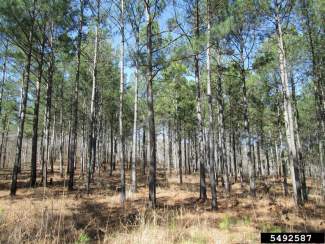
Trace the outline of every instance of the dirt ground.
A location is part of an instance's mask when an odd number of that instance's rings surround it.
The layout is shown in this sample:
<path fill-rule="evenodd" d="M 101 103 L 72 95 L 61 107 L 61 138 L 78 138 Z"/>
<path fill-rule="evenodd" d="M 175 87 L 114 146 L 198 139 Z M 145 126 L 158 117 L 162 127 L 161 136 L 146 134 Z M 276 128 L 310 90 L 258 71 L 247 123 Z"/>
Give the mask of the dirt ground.
<path fill-rule="evenodd" d="M 230 196 L 226 196 L 220 183 L 218 187 L 218 209 L 215 213 L 210 210 L 210 204 L 209 200 L 204 203 L 198 202 L 199 190 L 199 174 L 185 175 L 183 179 L 183 185 L 179 184 L 177 175 L 169 175 L 159 168 L 158 175 L 157 199 L 158 205 L 157 209 L 153 211 L 147 208 L 148 192 L 146 183 L 147 176 L 138 177 L 138 193 L 127 192 L 127 200 L 124 208 L 120 207 L 118 190 L 119 182 L 119 173 L 117 169 L 111 177 L 105 172 L 95 175 L 96 181 L 91 184 L 91 194 L 87 194 L 85 190 L 85 179 L 77 173 L 75 191 L 71 192 L 66 191 L 67 178 L 61 178 L 57 169 L 49 177 L 50 183 L 48 188 L 41 187 L 29 188 L 29 171 L 24 169 L 19 176 L 19 183 L 16 197 L 9 197 L 10 177 L 11 171 L 7 169 L 0 169 L 0 243 L 149 243 L 260 243 L 260 232 L 325 232 L 325 204 L 319 196 L 319 183 L 308 178 L 309 200 L 304 207 L 299 209 L 295 208 L 292 198 L 283 196 L 281 179 L 271 178 L 259 180 L 257 184 L 257 198 L 253 199 L 249 196 L 248 185 L 232 184 Z M 127 170 L 127 183 L 130 183 L 129 170 Z M 210 197 L 208 187 L 208 199 Z"/>

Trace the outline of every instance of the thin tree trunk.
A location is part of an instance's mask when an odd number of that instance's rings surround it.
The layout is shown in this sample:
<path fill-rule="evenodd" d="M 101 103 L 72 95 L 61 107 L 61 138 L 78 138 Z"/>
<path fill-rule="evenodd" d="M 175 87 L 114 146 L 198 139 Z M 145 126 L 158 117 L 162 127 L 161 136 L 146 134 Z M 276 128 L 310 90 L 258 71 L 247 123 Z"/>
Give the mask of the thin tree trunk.
<path fill-rule="evenodd" d="M 244 69 L 245 64 L 244 57 L 244 45 L 243 40 L 241 37 L 240 44 L 241 68 L 240 71 L 242 85 L 243 99 L 243 106 L 244 134 L 244 139 L 243 137 L 244 145 L 244 151 L 245 161 L 248 163 L 249 167 L 249 177 L 250 189 L 250 193 L 252 197 L 256 197 L 256 193 L 255 172 L 255 168 L 254 163 L 252 158 L 251 145 L 250 124 L 249 126 L 248 104 L 246 81 L 245 67 Z"/>
<path fill-rule="evenodd" d="M 165 135 L 166 137 L 165 132 L 165 125 L 163 122 L 163 168 L 165 172 L 166 168 L 166 148 L 165 143 L 166 145 Z"/>
<path fill-rule="evenodd" d="M 279 138 L 280 142 L 281 154 L 282 167 L 283 173 L 283 184 L 284 196 L 288 196 L 288 192 L 287 175 L 287 168 L 286 161 L 284 155 L 284 150 L 281 148 L 283 148 L 282 141 L 282 133 L 280 130 Z"/>
<path fill-rule="evenodd" d="M 4 168 L 6 167 L 6 163 L 7 151 L 8 142 L 9 126 L 9 120 L 7 123 L 5 136 L 4 149 L 3 155 L 2 166 Z"/>
<path fill-rule="evenodd" d="M 303 12 L 306 19 L 307 34 L 309 42 L 310 51 L 312 59 L 312 67 L 314 86 L 313 85 L 315 97 L 316 113 L 318 124 L 317 136 L 319 148 L 319 156 L 321 168 L 322 188 L 322 192 L 324 200 L 325 198 L 325 168 L 324 151 L 324 147 L 323 142 L 324 144 L 325 130 L 325 89 L 322 84 L 321 61 L 321 55 L 318 54 L 316 48 L 317 38 L 315 38 L 313 32 L 314 32 L 312 20 L 309 11 L 310 8 L 307 6 L 310 1 L 302 0 L 303 8 Z"/>
<path fill-rule="evenodd" d="M 243 157 L 242 148 L 240 143 L 238 143 L 239 152 L 240 158 L 239 162 L 239 166 L 240 182 L 242 188 L 243 186 Z"/>
<path fill-rule="evenodd" d="M 265 149 L 266 163 L 266 176 L 269 177 L 270 175 L 270 166 L 269 153 L 268 148 Z"/>
<path fill-rule="evenodd" d="M 114 157 L 114 131 L 112 122 L 111 121 L 110 136 L 110 168 L 109 175 L 112 176 L 113 171 L 113 167 L 114 161 L 113 163 Z"/>
<path fill-rule="evenodd" d="M 2 104 L 4 91 L 4 87 L 6 80 L 7 66 L 7 62 L 8 54 L 7 56 L 8 50 L 8 42 L 6 39 L 4 54 L 4 58 L 3 58 L 4 60 L 2 74 L 1 84 L 0 93 L 0 117 L 2 114 Z"/>
<path fill-rule="evenodd" d="M 97 9 L 96 22 L 95 33 L 94 48 L 94 52 L 92 72 L 92 91 L 90 111 L 90 119 L 89 136 L 88 157 L 87 180 L 87 192 L 90 193 L 90 183 L 94 173 L 96 161 L 96 118 L 97 114 L 96 113 L 97 109 L 95 108 L 97 100 L 97 65 L 98 57 L 99 35 L 99 20 L 100 0 L 97 0 Z"/>
<path fill-rule="evenodd" d="M 207 30 L 208 34 L 207 39 L 207 89 L 208 111 L 208 119 L 209 123 L 208 126 L 207 143 L 208 141 L 207 148 L 207 156 L 208 160 L 207 160 L 209 167 L 210 184 L 211 190 L 211 206 L 212 210 L 216 210 L 217 208 L 217 198 L 215 174 L 214 165 L 214 141 L 213 130 L 214 132 L 213 123 L 213 110 L 212 105 L 211 82 L 211 78 L 210 55 L 210 34 L 211 30 L 210 15 L 211 15 L 210 10 L 210 2 L 211 1 L 207 0 Z"/>
<path fill-rule="evenodd" d="M 218 120 L 219 134 L 220 150 L 219 154 L 220 154 L 221 163 L 223 166 L 224 172 L 223 177 L 225 185 L 225 190 L 228 195 L 230 194 L 230 188 L 228 164 L 227 160 L 226 149 L 226 142 L 224 116 L 224 107 L 223 92 L 221 76 L 221 70 L 218 70 L 217 86 L 217 90 L 218 112 Z M 217 63 L 218 67 L 221 66 L 219 49 L 218 51 L 217 49 Z"/>
<path fill-rule="evenodd" d="M 148 113 L 149 135 L 150 156 L 149 179 L 149 204 L 151 208 L 156 208 L 156 144 L 155 125 L 154 108 L 153 89 L 152 85 L 154 76 L 153 73 L 152 57 L 153 53 L 152 28 L 152 21 L 153 21 L 151 13 L 151 6 L 150 2 L 145 0 L 145 5 L 147 17 L 147 27 L 146 25 L 147 31 L 147 97 Z"/>
<path fill-rule="evenodd" d="M 85 142 L 87 141 L 85 137 L 86 137 L 85 134 L 86 136 L 85 129 L 85 120 L 83 115 L 82 122 L 82 135 L 81 152 L 81 174 L 82 178 L 84 176 L 85 164 L 86 159 L 85 154 L 86 149 L 85 144 L 86 144 Z M 83 108 L 85 107 L 84 105 Z"/>
<path fill-rule="evenodd" d="M 137 119 L 138 95 L 138 91 L 139 71 L 139 61 L 138 61 L 140 53 L 139 48 L 139 28 L 137 28 L 136 39 L 137 52 L 136 63 L 135 87 L 134 102 L 134 112 L 133 133 L 132 150 L 133 154 L 132 163 L 131 182 L 131 191 L 136 193 L 137 189 L 137 178 L 136 171 L 137 165 L 136 167 L 137 159 Z"/>
<path fill-rule="evenodd" d="M 289 88 L 287 71 L 286 64 L 286 60 L 283 40 L 281 24 L 279 10 L 279 6 L 276 0 L 276 10 L 275 14 L 276 28 L 278 40 L 278 48 L 280 72 L 281 79 L 283 92 L 284 106 L 284 116 L 289 154 L 289 159 L 291 170 L 293 189 L 295 202 L 297 206 L 303 205 L 303 200 L 301 197 L 301 184 L 299 168 L 300 163 L 299 158 L 297 153 L 296 142 L 294 134 L 294 129 L 293 110 L 291 100 L 291 93 Z"/>
<path fill-rule="evenodd" d="M 297 151 L 300 163 L 300 178 L 301 176 L 302 187 L 301 192 L 303 201 L 307 201 L 308 199 L 308 195 L 306 182 L 305 173 L 305 167 L 304 163 L 303 156 L 302 148 L 300 140 L 300 134 L 299 117 L 299 113 L 297 105 L 296 95 L 295 84 L 293 77 L 291 77 L 291 84 L 292 96 L 294 115 L 294 128 L 296 143 Z"/>
<path fill-rule="evenodd" d="M 49 45 L 51 49 L 50 58 L 50 64 L 48 70 L 48 80 L 47 84 L 46 103 L 44 122 L 44 129 L 43 133 L 44 137 L 42 157 L 43 173 L 42 171 L 43 183 L 43 187 L 47 187 L 47 168 L 49 160 L 49 154 L 50 134 L 51 118 L 52 96 L 52 87 L 54 68 L 54 57 L 53 36 L 53 23 L 51 23 Z"/>
<path fill-rule="evenodd" d="M 29 44 L 28 50 L 26 56 L 26 63 L 24 71 L 23 80 L 22 93 L 19 113 L 18 122 L 18 128 L 16 146 L 15 159 L 13 169 L 11 186 L 10 193 L 11 197 L 16 195 L 17 184 L 18 168 L 21 160 L 21 156 L 22 142 L 24 129 L 25 115 L 26 111 L 27 103 L 28 90 L 30 81 L 30 73 L 32 56 L 33 34 L 34 29 L 35 7 L 35 0 L 33 2 L 33 8 L 31 28 L 29 34 L 28 42 Z"/>
<path fill-rule="evenodd" d="M 69 133 L 68 136 L 68 141 L 67 145 L 68 143 L 67 152 L 67 157 L 69 161 L 70 154 L 70 150 L 71 146 L 70 147 L 71 143 L 71 120 L 69 120 L 68 125 L 68 129 Z M 70 165 L 68 161 L 67 167 L 67 173 L 71 172 L 69 171 Z"/>
<path fill-rule="evenodd" d="M 196 115 L 197 119 L 198 137 L 198 160 L 200 167 L 200 198 L 199 198 L 202 202 L 206 201 L 207 197 L 206 189 L 205 172 L 204 153 L 203 130 L 203 126 L 201 110 L 201 86 L 200 81 L 199 58 L 199 53 L 196 52 L 194 58 L 195 77 L 196 85 Z M 195 28 L 194 26 L 195 37 L 198 39 L 200 35 L 199 24 L 199 0 L 196 0 L 195 5 Z"/>
<path fill-rule="evenodd" d="M 258 175 L 260 178 L 262 174 L 261 163 L 262 165 L 261 160 L 261 151 L 260 146 L 261 148 L 261 143 L 259 139 L 257 142 L 257 161 L 258 169 L 257 173 L 258 171 Z"/>
<path fill-rule="evenodd" d="M 194 171 L 197 172 L 198 170 L 198 151 L 197 140 L 197 136 L 195 131 L 194 139 L 194 143 L 195 157 L 195 166 Z"/>
<path fill-rule="evenodd" d="M 179 118 L 177 120 L 177 134 L 178 150 L 178 155 L 179 171 L 179 178 L 181 186 L 183 182 L 182 173 L 182 149 L 181 151 L 182 146 L 181 139 L 181 131 L 180 133 L 181 128 Z"/>
<path fill-rule="evenodd" d="M 2 72 L 2 76 L 0 92 L 0 115 L 2 118 L 2 104 L 4 92 L 4 87 L 6 79 L 7 65 L 7 59 L 8 45 L 8 41 L 6 41 L 5 45 L 3 69 Z M 2 121 L 3 125 L 3 130 L 1 136 L 0 155 L 0 166 L 1 168 L 2 154 L 4 141 L 6 122 L 8 118 L 7 114 L 5 114 Z"/>
<path fill-rule="evenodd" d="M 125 146 L 123 130 L 123 107 L 124 85 L 124 45 L 125 41 L 124 32 L 124 0 L 121 0 L 120 3 L 120 18 L 121 30 L 120 28 L 121 36 L 120 57 L 120 90 L 119 111 L 119 150 L 120 172 L 120 202 L 123 207 L 124 207 L 125 197 Z"/>
<path fill-rule="evenodd" d="M 79 91 L 80 69 L 80 64 L 81 50 L 82 34 L 84 7 L 84 0 L 80 0 L 80 8 L 79 25 L 78 29 L 77 52 L 77 67 L 75 79 L 74 89 L 73 112 L 73 119 L 71 139 L 71 143 L 69 143 L 68 165 L 69 171 L 69 175 L 68 190 L 71 191 L 73 190 L 74 182 L 74 170 L 76 154 L 78 131 L 78 107 Z"/>
<path fill-rule="evenodd" d="M 279 151 L 278 145 L 276 140 L 275 144 L 275 148 L 276 162 L 276 174 L 277 180 L 280 176 L 281 178 L 281 165 Z"/>
<path fill-rule="evenodd" d="M 55 159 L 54 155 L 56 139 L 55 137 L 56 135 L 55 131 L 56 125 L 56 115 L 54 111 L 53 125 L 52 128 L 52 134 L 50 146 L 49 153 L 49 160 L 51 167 L 51 172 L 53 175 L 54 171 L 54 163 Z"/>
<path fill-rule="evenodd" d="M 6 134 L 8 134 L 8 129 L 9 129 L 7 125 L 8 121 L 8 114 L 6 114 L 3 116 L 2 123 L 2 131 L 1 136 L 0 153 L 0 168 L 1 168 L 3 164 L 3 169 L 4 167 L 4 163 L 2 164 L 2 159 L 4 146 L 6 143 L 4 142 L 8 140 L 7 139 Z M 5 138 L 6 136 L 6 140 Z"/>
<path fill-rule="evenodd" d="M 235 183 L 237 180 L 237 160 L 236 156 L 237 158 L 236 151 L 236 143 L 235 132 L 233 128 L 232 130 L 232 151 L 233 155 L 234 167 L 234 173 Z"/>
<path fill-rule="evenodd" d="M 60 176 L 63 177 L 64 175 L 64 141 L 63 118 L 64 99 L 64 80 L 62 80 L 60 88 L 60 98 L 61 102 L 60 115 Z"/>
<path fill-rule="evenodd" d="M 168 146 L 169 162 L 169 172 L 170 176 L 172 174 L 173 164 L 173 151 L 172 148 L 173 150 L 172 140 L 173 142 L 172 137 L 172 132 L 171 123 L 172 122 L 168 121 Z"/>
<path fill-rule="evenodd" d="M 192 141 L 190 137 L 190 133 L 188 137 L 189 139 L 189 141 L 187 145 L 188 145 L 187 150 L 188 155 L 187 158 L 188 174 L 191 174 L 191 164 L 192 160 L 191 153 L 191 147 L 192 149 L 191 144 L 193 143 L 191 143 Z"/>

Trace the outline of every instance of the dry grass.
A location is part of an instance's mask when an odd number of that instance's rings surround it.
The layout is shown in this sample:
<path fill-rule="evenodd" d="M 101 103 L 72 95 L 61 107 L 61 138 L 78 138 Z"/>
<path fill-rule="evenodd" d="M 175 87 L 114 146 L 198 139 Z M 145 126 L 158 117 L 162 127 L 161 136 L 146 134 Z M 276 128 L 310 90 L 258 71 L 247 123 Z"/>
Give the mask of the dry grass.
<path fill-rule="evenodd" d="M 204 204 L 197 201 L 198 193 L 198 175 L 185 176 L 183 185 L 179 186 L 177 176 L 168 177 L 168 183 L 163 178 L 159 178 L 157 193 L 158 208 L 154 211 L 146 209 L 148 192 L 145 186 L 146 178 L 140 178 L 138 193 L 128 192 L 126 204 L 124 209 L 120 208 L 117 189 L 119 178 L 117 171 L 111 178 L 102 173 L 92 185 L 92 191 L 90 195 L 86 194 L 84 187 L 84 180 L 80 177 L 76 179 L 76 190 L 70 194 L 64 189 L 65 181 L 55 174 L 50 176 L 53 180 L 53 184 L 46 189 L 40 187 L 33 189 L 26 187 L 29 173 L 24 171 L 20 178 L 20 188 L 15 199 L 8 196 L 9 178 L 6 179 L 6 171 L 2 171 L 0 177 L 0 243 L 91 243 L 95 242 L 110 243 L 258 243 L 260 231 L 325 231 L 325 205 L 318 196 L 319 190 L 313 182 L 309 179 L 310 199 L 302 209 L 295 209 L 292 199 L 283 197 L 280 180 L 268 179 L 268 187 L 265 186 L 265 181 L 258 182 L 258 198 L 253 200 L 249 197 L 247 186 L 242 187 L 237 183 L 232 185 L 232 194 L 227 198 L 219 185 L 218 192 L 218 211 L 211 213 L 209 200 Z"/>

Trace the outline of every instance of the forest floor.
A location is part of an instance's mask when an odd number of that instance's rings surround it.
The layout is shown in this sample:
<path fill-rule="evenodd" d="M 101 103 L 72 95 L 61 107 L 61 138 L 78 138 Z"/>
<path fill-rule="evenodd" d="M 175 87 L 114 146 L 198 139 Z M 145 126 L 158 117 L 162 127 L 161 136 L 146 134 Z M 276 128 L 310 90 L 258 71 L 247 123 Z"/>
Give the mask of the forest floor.
<path fill-rule="evenodd" d="M 260 243 L 260 232 L 297 232 L 325 232 L 325 205 L 319 196 L 319 184 L 308 178 L 309 200 L 301 210 L 295 208 L 291 197 L 283 197 L 281 179 L 268 178 L 257 182 L 257 199 L 249 197 L 248 184 L 241 187 L 240 183 L 232 183 L 231 196 L 226 196 L 221 185 L 218 186 L 218 209 L 215 213 L 210 210 L 210 200 L 203 203 L 197 201 L 199 192 L 199 174 L 185 175 L 183 179 L 184 183 L 180 185 L 177 175 L 167 176 L 163 171 L 159 169 L 158 177 L 157 198 L 158 206 L 155 211 L 147 209 L 148 195 L 148 189 L 146 184 L 147 176 L 139 177 L 138 193 L 127 192 L 127 198 L 124 210 L 120 207 L 118 190 L 119 180 L 119 173 L 117 169 L 111 177 L 105 172 L 95 176 L 96 181 L 92 183 L 91 194 L 87 194 L 85 190 L 85 179 L 76 175 L 76 190 L 70 193 L 66 189 L 67 181 L 60 177 L 57 170 L 48 176 L 52 181 L 48 188 L 39 187 L 32 189 L 28 187 L 29 171 L 23 170 L 19 177 L 17 197 L 9 197 L 10 177 L 11 171 L 7 169 L 0 169 L 0 243 L 109 243 L 231 243 Z M 130 182 L 128 169 L 127 178 L 127 183 Z M 210 190 L 208 187 L 208 199 Z"/>

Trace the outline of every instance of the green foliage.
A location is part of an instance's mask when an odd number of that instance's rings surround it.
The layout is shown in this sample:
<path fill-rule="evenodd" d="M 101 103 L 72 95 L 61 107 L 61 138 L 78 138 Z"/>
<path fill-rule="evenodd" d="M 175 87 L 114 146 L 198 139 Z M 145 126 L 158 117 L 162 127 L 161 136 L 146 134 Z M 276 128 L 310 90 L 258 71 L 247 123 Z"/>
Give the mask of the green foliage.
<path fill-rule="evenodd" d="M 85 244 L 90 243 L 91 239 L 90 238 L 86 233 L 81 233 L 76 243 L 79 244 Z"/>
<path fill-rule="evenodd" d="M 185 130 L 189 130 L 195 126 L 195 86 L 191 82 L 186 79 L 186 75 L 187 71 L 186 66 L 180 63 L 173 63 L 164 71 L 163 76 L 163 80 L 159 81 L 159 86 L 156 86 L 157 92 L 157 97 L 156 108 L 157 114 L 161 120 L 177 120 L 181 122 L 182 126 Z"/>
<path fill-rule="evenodd" d="M 250 225 L 251 224 L 251 220 L 250 216 L 243 216 L 243 219 L 242 220 L 244 225 Z"/>
<path fill-rule="evenodd" d="M 218 225 L 220 229 L 227 230 L 231 228 L 231 226 L 235 225 L 237 222 L 237 220 L 233 217 L 226 215 L 226 216 L 222 218 L 222 219 L 219 223 Z"/>
<path fill-rule="evenodd" d="M 263 232 L 279 233 L 280 233 L 284 231 L 283 228 L 282 228 L 279 226 L 273 225 L 269 223 L 262 223 L 260 227 L 262 233 Z"/>

